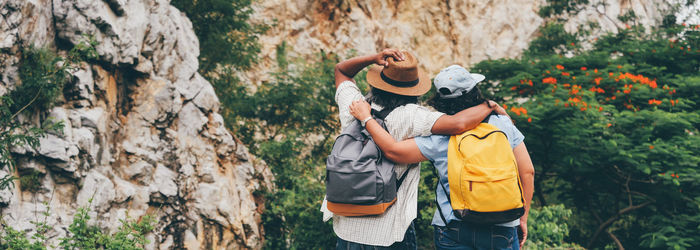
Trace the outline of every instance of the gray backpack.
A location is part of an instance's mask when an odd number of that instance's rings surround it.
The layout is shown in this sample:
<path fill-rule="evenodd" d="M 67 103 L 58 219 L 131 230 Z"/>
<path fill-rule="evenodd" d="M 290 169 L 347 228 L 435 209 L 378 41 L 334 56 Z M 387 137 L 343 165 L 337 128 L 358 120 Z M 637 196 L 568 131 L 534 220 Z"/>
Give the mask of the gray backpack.
<path fill-rule="evenodd" d="M 332 149 L 331 153 L 327 159 L 326 184 L 327 208 L 336 215 L 347 216 L 364 216 L 381 214 L 396 201 L 396 193 L 408 170 L 397 180 L 393 162 L 384 158 L 380 149 L 375 143 L 368 132 L 361 125 L 359 121 L 355 120 L 337 137 Z M 385 109 L 378 112 L 372 109 L 372 115 L 385 130 L 384 118 L 394 109 Z"/>

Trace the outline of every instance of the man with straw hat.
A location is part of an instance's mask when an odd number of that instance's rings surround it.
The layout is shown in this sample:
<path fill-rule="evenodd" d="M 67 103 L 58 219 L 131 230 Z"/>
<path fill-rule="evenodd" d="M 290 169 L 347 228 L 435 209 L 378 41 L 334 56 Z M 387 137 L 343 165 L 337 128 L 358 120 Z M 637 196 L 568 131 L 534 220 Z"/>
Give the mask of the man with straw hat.
<path fill-rule="evenodd" d="M 352 58 L 338 63 L 335 68 L 336 101 L 339 108 L 339 116 L 342 130 L 356 119 L 349 113 L 349 108 L 353 101 L 368 100 L 374 110 L 393 109 L 385 118 L 387 130 L 398 141 L 409 138 L 434 134 L 454 135 L 459 134 L 475 127 L 488 115 L 494 111 L 505 115 L 505 110 L 493 102 L 476 106 L 453 115 L 446 115 L 418 105 L 418 97 L 428 92 L 431 87 L 430 79 L 418 66 L 418 61 L 411 53 L 394 49 L 385 49 L 380 53 Z M 324 222 L 333 217 L 333 229 L 338 238 L 337 249 L 346 249 L 382 248 L 391 249 L 416 249 L 416 238 L 413 222 L 417 214 L 417 195 L 420 171 L 416 164 L 396 164 L 394 168 L 398 177 L 408 171 L 403 183 L 397 191 L 397 201 L 382 214 L 376 216 L 350 217 L 334 215 L 327 209 L 325 198 L 321 210 L 324 214 Z M 371 87 L 370 93 L 364 97 L 352 77 L 371 64 L 377 64 L 367 71 L 367 81 Z M 367 121 L 360 121 L 363 125 Z"/>

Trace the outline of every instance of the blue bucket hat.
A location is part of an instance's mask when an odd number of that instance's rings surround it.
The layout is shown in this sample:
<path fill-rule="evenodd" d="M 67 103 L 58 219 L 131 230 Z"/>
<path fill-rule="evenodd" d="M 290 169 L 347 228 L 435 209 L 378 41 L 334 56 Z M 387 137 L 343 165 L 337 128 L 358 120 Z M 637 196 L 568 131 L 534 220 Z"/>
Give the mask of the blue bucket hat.
<path fill-rule="evenodd" d="M 464 93 L 468 92 L 476 86 L 476 84 L 484 80 L 486 76 L 479 74 L 474 74 L 469 72 L 464 68 L 458 65 L 452 65 L 440 71 L 434 79 L 434 84 L 441 99 L 442 98 L 455 98 L 460 96 Z"/>

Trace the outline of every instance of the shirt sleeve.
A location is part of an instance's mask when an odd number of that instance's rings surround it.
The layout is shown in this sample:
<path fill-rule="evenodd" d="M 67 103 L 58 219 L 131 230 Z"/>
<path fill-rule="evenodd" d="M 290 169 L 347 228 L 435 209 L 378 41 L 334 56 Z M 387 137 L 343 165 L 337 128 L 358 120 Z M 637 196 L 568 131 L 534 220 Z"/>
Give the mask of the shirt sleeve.
<path fill-rule="evenodd" d="M 408 104 L 403 112 L 402 117 L 404 117 L 404 121 L 412 121 L 405 125 L 410 126 L 409 133 L 408 137 L 427 136 L 432 135 L 431 129 L 435 123 L 444 113 L 433 111 L 425 107 L 419 105 L 413 104 Z"/>
<path fill-rule="evenodd" d="M 497 116 L 498 122 L 499 122 L 499 126 L 497 127 L 502 128 L 502 129 L 506 134 L 510 143 L 512 148 L 514 148 L 524 141 L 524 136 L 510 120 L 507 116 Z"/>
<path fill-rule="evenodd" d="M 364 98 L 360 90 L 354 82 L 350 81 L 345 81 L 340 84 L 336 90 L 335 99 L 339 109 L 339 118 L 341 122 L 341 127 L 345 127 L 352 122 L 355 118 L 351 115 L 349 111 L 349 107 L 353 101 L 358 100 L 363 100 Z"/>
<path fill-rule="evenodd" d="M 434 162 L 436 157 L 439 152 L 440 149 L 438 148 L 439 144 L 434 140 L 433 136 L 420 136 L 415 138 L 416 144 L 417 146 L 418 144 L 418 148 L 423 156 L 429 160 Z"/>

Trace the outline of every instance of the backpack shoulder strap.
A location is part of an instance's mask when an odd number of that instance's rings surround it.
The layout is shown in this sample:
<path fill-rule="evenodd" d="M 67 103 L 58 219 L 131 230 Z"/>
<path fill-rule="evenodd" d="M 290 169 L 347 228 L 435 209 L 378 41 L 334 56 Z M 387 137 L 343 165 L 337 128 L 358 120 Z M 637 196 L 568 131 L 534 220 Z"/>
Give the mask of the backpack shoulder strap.
<path fill-rule="evenodd" d="M 439 175 L 437 172 L 436 167 L 433 166 L 433 172 L 434 174 L 437 179 L 437 181 L 435 189 L 435 200 L 437 208 L 437 209 L 442 220 L 446 227 L 448 224 L 439 203 L 437 199 L 438 195 L 437 191 L 437 185 L 441 186 L 447 197 L 449 203 L 450 202 L 451 203 L 450 197 L 445 187 L 442 183 Z"/>
<path fill-rule="evenodd" d="M 411 168 L 408 168 L 397 181 L 397 191 L 401 185 L 406 177 L 408 173 Z"/>
<path fill-rule="evenodd" d="M 392 109 L 385 108 L 380 111 L 378 111 L 374 109 L 371 110 L 371 114 L 376 118 L 383 120 L 388 116 L 388 114 L 392 112 L 396 107 L 394 108 L 390 108 Z"/>

